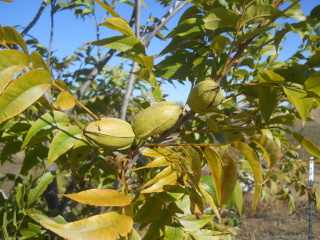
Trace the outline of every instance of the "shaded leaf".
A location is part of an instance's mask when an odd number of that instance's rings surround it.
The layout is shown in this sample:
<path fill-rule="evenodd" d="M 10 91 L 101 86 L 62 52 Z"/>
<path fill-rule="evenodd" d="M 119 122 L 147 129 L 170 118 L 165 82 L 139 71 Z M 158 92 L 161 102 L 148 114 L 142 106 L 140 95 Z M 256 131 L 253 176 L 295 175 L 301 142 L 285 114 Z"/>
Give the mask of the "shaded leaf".
<path fill-rule="evenodd" d="M 64 91 L 59 94 L 55 102 L 53 102 L 53 106 L 58 109 L 62 111 L 65 111 L 70 109 L 74 107 L 76 103 L 76 95 L 72 94 L 68 91 Z"/>
<path fill-rule="evenodd" d="M 146 200 L 146 201 L 137 212 L 134 216 L 133 218 L 134 222 L 140 223 L 144 223 L 149 222 L 156 218 L 158 215 L 161 209 L 162 205 L 163 205 L 161 201 L 157 196 L 154 196 L 150 198 Z M 152 211 L 149 210 L 152 209 Z"/>
<path fill-rule="evenodd" d="M 116 17 L 112 18 L 107 18 L 106 21 L 108 21 L 101 24 L 101 25 L 117 31 L 122 33 L 126 35 L 127 36 L 134 36 L 134 33 L 132 29 L 127 22 L 123 19 L 119 17 Z"/>
<path fill-rule="evenodd" d="M 181 228 L 178 223 L 174 222 L 172 225 L 168 226 L 165 232 L 165 234 L 163 240 L 171 240 L 184 239 L 185 233 L 184 235 L 184 231 Z"/>
<path fill-rule="evenodd" d="M 16 50 L 11 50 L 11 49 L 9 50 L 0 50 L 0 71 L 4 70 L 6 68 L 17 65 L 26 66 L 30 65 L 29 64 L 29 60 L 26 54 L 25 54 L 20 51 Z"/>
<path fill-rule="evenodd" d="M 48 160 L 47 158 L 46 168 L 47 168 L 56 160 L 63 154 L 65 153 L 74 146 L 77 141 L 81 139 L 82 135 L 82 131 L 79 127 L 75 126 L 67 126 L 63 128 L 54 136 L 49 149 Z"/>
<path fill-rule="evenodd" d="M 20 174 L 27 175 L 28 171 L 38 164 L 45 160 L 48 155 L 48 148 L 43 145 L 36 145 L 33 149 L 27 152 L 25 157 L 23 161 L 22 168 L 21 166 Z"/>
<path fill-rule="evenodd" d="M 130 204 L 131 202 L 131 196 L 119 193 L 118 191 L 109 189 L 89 189 L 91 190 L 82 191 L 78 193 L 72 194 L 59 194 L 61 195 L 69 198 L 81 203 L 97 206 L 126 206 Z"/>
<path fill-rule="evenodd" d="M 22 75 L 11 83 L 0 96 L 0 123 L 6 120 L 15 116 L 23 111 L 41 97 L 47 89 L 49 87 L 51 74 L 45 70 L 32 70 Z"/>
<path fill-rule="evenodd" d="M 237 181 L 234 191 L 234 198 L 236 205 L 238 209 L 239 214 L 241 217 L 242 213 L 243 199 L 243 194 L 241 186 L 239 182 L 240 181 Z"/>
<path fill-rule="evenodd" d="M 74 167 L 80 162 L 86 159 L 89 154 L 92 150 L 92 147 L 83 135 L 81 140 L 77 140 L 73 148 L 69 159 L 71 163 L 72 167 Z"/>
<path fill-rule="evenodd" d="M 276 88 L 265 86 L 264 87 L 263 85 L 259 87 L 259 110 L 263 118 L 267 123 L 272 114 L 278 103 L 277 92 Z"/>
<path fill-rule="evenodd" d="M 203 229 L 201 230 L 200 230 L 188 233 L 192 236 L 192 240 L 213 240 L 228 239 L 228 236 L 231 235 L 227 233 L 223 233 L 216 231 Z"/>
<path fill-rule="evenodd" d="M 127 235 L 132 229 L 133 223 L 132 219 L 128 216 L 119 214 L 115 212 L 110 212 L 98 215 L 97 215 L 77 221 L 69 223 L 63 224 L 57 223 L 53 221 L 39 220 L 39 223 L 46 228 L 64 238 L 71 240 L 104 240 L 106 239 L 111 240 L 115 240 L 122 236 Z"/>
<path fill-rule="evenodd" d="M 53 128 L 61 128 L 65 126 L 70 123 L 67 115 L 61 112 L 57 111 L 52 111 L 54 112 L 49 112 L 43 115 L 34 123 L 33 123 L 26 136 L 24 140 L 23 144 L 21 148 L 25 148 L 30 141 L 31 140 L 35 138 L 41 138 L 45 136 L 51 132 Z"/>
<path fill-rule="evenodd" d="M 42 194 L 46 189 L 49 184 L 53 181 L 54 177 L 50 172 L 46 172 L 48 173 L 43 174 L 38 183 L 36 187 L 30 190 L 28 194 L 28 202 L 27 202 L 30 207 L 30 204 L 37 200 Z"/>
<path fill-rule="evenodd" d="M 259 83 L 268 82 L 281 82 L 285 81 L 285 78 L 271 70 L 266 70 L 262 72 L 259 76 Z"/>

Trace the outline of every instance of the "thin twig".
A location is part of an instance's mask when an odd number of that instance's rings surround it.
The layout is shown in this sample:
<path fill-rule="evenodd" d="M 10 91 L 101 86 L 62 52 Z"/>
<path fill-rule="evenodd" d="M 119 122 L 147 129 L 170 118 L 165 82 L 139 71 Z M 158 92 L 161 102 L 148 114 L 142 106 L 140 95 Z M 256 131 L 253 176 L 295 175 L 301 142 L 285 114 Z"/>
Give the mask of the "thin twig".
<path fill-rule="evenodd" d="M 47 1 L 49 0 L 43 0 L 39 9 L 37 13 L 34 18 L 29 24 L 21 33 L 22 36 L 25 36 L 37 22 L 42 14 L 44 10 L 47 5 Z"/>

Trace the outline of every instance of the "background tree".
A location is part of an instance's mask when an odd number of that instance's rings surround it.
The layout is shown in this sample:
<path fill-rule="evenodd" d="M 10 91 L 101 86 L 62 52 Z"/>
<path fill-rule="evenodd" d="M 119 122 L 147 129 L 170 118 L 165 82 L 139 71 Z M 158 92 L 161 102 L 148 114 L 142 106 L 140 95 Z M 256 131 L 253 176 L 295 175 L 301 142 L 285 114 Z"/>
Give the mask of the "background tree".
<path fill-rule="evenodd" d="M 22 150 L 24 154 L 20 174 L 15 176 L 8 174 L 1 179 L 2 183 L 13 181 L 14 187 L 10 193 L 3 194 L 1 200 L 3 239 L 45 239 L 48 235 L 73 239 L 226 239 L 235 234 L 234 228 L 222 225 L 235 209 L 241 216 L 242 208 L 241 172 L 251 172 L 255 182 L 252 210 L 255 211 L 259 199 L 270 194 L 269 187 L 287 200 L 294 212 L 294 202 L 287 185 L 294 184 L 302 193 L 307 189 L 303 177 L 307 168 L 305 162 L 296 161 L 298 147 L 292 144 L 289 137 L 294 137 L 304 149 L 316 158 L 320 158 L 320 150 L 312 141 L 289 128 L 299 119 L 305 124 L 312 108 L 317 107 L 319 98 L 319 23 L 320 7 L 316 5 L 308 17 L 301 11 L 299 1 L 270 0 L 158 1 L 160 5 L 171 6 L 167 14 L 158 18 L 149 17 L 146 25 L 141 24 L 141 9 L 146 3 L 138 1 L 44 1 L 34 19 L 20 34 L 14 27 L 6 26 L 0 28 L 0 101 L 0 140 L 4 143 L 1 153 L 1 162 L 15 161 L 14 154 Z M 76 50 L 72 56 L 59 60 L 52 51 L 53 31 L 55 13 L 69 9 L 79 18 L 91 17 L 96 23 L 97 39 Z M 160 88 L 163 82 L 177 80 L 182 83 L 189 81 L 194 86 L 209 79 L 220 86 L 207 88 L 201 94 L 214 93 L 214 98 L 221 87 L 224 97 L 222 103 L 210 111 L 193 108 L 189 99 L 192 110 L 185 106 L 181 110 L 177 104 L 164 102 L 166 97 Z M 123 132 L 129 137 L 123 120 L 111 125 L 112 136 L 105 134 L 101 139 L 101 119 L 107 117 L 117 118 L 132 122 L 136 137 L 130 146 L 113 148 L 109 145 L 122 137 L 116 134 Z M 29 31 L 37 22 L 44 8 L 51 7 L 51 41 L 47 49 L 35 39 L 27 37 Z M 304 41 L 286 63 L 277 59 L 287 34 L 297 32 Z M 147 55 L 147 48 L 154 37 L 171 40 L 157 55 Z M 162 34 L 168 21 L 183 8 L 182 14 L 176 27 L 166 37 Z M 115 5 L 132 5 L 132 16 L 126 20 L 114 10 Z M 124 64 L 113 67 L 106 65 L 115 54 L 131 62 L 129 72 Z M 103 26 L 115 30 L 119 35 L 106 38 L 97 34 Z M 100 24 L 94 12 L 99 6 L 106 10 L 107 18 Z M 319 191 L 308 191 L 311 200 L 319 206 Z M 71 64 L 76 64 L 78 69 L 69 71 Z M 145 132 L 151 127 L 154 134 Z M 135 88 L 140 94 L 131 94 Z M 161 124 L 153 128 L 153 122 Z M 166 109 L 171 110 L 164 115 Z"/>

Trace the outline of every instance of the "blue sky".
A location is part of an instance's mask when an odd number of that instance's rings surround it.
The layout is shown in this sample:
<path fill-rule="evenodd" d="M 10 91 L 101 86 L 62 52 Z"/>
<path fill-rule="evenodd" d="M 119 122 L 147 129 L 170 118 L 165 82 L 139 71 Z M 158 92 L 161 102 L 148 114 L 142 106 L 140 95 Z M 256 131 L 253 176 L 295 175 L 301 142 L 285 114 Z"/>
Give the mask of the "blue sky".
<path fill-rule="evenodd" d="M 55 15 L 55 29 L 53 47 L 56 56 L 61 57 L 68 56 L 78 47 L 85 43 L 96 39 L 96 35 L 95 26 L 90 18 L 83 19 L 77 19 L 70 10 L 64 10 Z M 3 26 L 15 26 L 20 31 L 33 19 L 41 4 L 42 0 L 13 0 L 12 4 L 0 1 L 0 10 L 1 8 L 0 23 Z M 28 34 L 37 37 L 41 44 L 47 47 L 49 43 L 50 25 L 50 7 L 48 6 L 34 28 Z M 169 84 L 163 86 L 165 93 L 171 94 L 166 100 L 173 101 L 180 101 L 185 102 L 187 98 L 190 87 L 190 85 L 182 86 L 178 84 L 174 87 Z M 153 1 L 144 1 L 148 4 L 149 10 L 142 8 L 142 15 L 141 24 L 145 24 L 151 12 L 152 16 L 160 18 L 166 13 L 169 8 L 165 8 L 161 6 Z M 280 60 L 285 60 L 291 55 L 292 49 L 296 49 L 301 44 L 301 40 L 298 34 L 290 34 L 282 52 L 280 56 Z M 146 52 L 150 55 L 157 54 L 167 43 L 154 39 Z M 320 1 L 314 0 L 302 0 L 300 3 L 302 9 L 307 16 L 313 8 L 320 3 Z M 116 10 L 124 19 L 129 19 L 131 12 L 131 8 L 125 4 L 119 4 Z M 118 34 L 107 30 L 106 28 L 101 28 L 101 38 L 112 36 Z M 104 10 L 98 6 L 96 16 L 97 20 L 101 21 L 105 15 Z M 180 14 L 168 23 L 168 29 L 176 26 Z M 117 64 L 117 61 L 109 62 L 110 65 Z"/>

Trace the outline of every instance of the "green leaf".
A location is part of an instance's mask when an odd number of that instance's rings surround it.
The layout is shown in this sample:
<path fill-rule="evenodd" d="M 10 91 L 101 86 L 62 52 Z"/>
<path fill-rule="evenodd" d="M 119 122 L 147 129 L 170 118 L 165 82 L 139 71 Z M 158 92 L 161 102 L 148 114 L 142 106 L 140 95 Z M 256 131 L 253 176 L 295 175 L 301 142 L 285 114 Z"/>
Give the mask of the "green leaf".
<path fill-rule="evenodd" d="M 222 28 L 231 27 L 236 28 L 238 24 L 240 17 L 240 16 L 236 14 L 236 13 L 230 10 L 222 8 L 215 8 L 206 13 L 203 19 L 206 28 L 210 30 L 214 30 L 218 28 Z"/>
<path fill-rule="evenodd" d="M 16 65 L 5 68 L 1 71 L 0 72 L 0 95 L 9 84 L 13 78 L 15 74 L 16 74 L 22 71 L 24 67 L 23 65 Z"/>
<path fill-rule="evenodd" d="M 194 231 L 198 230 L 204 226 L 209 222 L 211 221 L 214 216 L 215 215 L 202 215 L 200 219 L 196 219 L 198 218 L 196 216 L 192 214 L 193 215 L 188 215 L 184 217 L 180 217 L 178 220 L 182 227 L 185 231 Z"/>
<path fill-rule="evenodd" d="M 252 205 L 252 211 L 254 212 L 256 209 L 257 204 L 261 194 L 263 178 L 262 168 L 259 157 L 257 154 L 251 147 L 244 143 L 239 141 L 235 141 L 232 145 L 233 146 L 243 154 L 248 161 L 252 171 L 254 179 L 255 190 L 254 191 L 254 199 Z M 241 210 L 238 207 L 239 211 Z M 267 141 L 269 140 L 264 140 Z"/>
<path fill-rule="evenodd" d="M 47 89 L 49 87 L 51 75 L 48 71 L 44 70 L 32 70 L 22 75 L 11 83 L 0 96 L 0 123 L 15 116 L 23 111 L 41 97 Z"/>
<path fill-rule="evenodd" d="M 196 36 L 200 34 L 198 33 L 204 33 L 204 29 L 202 17 L 198 16 L 190 18 L 189 18 L 179 23 L 179 25 L 173 29 L 171 31 L 166 37 L 167 38 L 171 38 L 177 36 L 185 37 L 187 38 L 191 38 Z"/>
<path fill-rule="evenodd" d="M 33 51 L 30 56 L 32 63 L 35 68 L 43 68 L 50 72 L 50 69 L 46 63 L 43 59 L 40 53 L 35 51 Z"/>
<path fill-rule="evenodd" d="M 293 126 L 295 120 L 295 116 L 292 114 L 289 114 L 285 115 L 277 116 L 273 118 L 268 121 L 268 124 L 282 124 L 286 125 Z"/>
<path fill-rule="evenodd" d="M 262 72 L 259 76 L 259 83 L 268 82 L 281 82 L 285 81 L 285 78 L 271 70 L 266 70 Z"/>
<path fill-rule="evenodd" d="M 9 49 L 11 50 L 0 50 L 0 71 L 2 71 L 7 68 L 13 66 L 17 65 L 21 65 L 21 67 L 28 66 L 29 64 L 29 60 L 27 56 L 23 53 L 21 51 L 15 50 L 13 50 Z"/>
<path fill-rule="evenodd" d="M 74 107 L 76 103 L 76 95 L 72 94 L 68 91 L 64 91 L 59 94 L 55 102 L 53 102 L 53 106 L 57 109 L 62 110 L 60 111 L 65 111 L 70 109 Z"/>
<path fill-rule="evenodd" d="M 39 220 L 39 223 L 46 228 L 64 238 L 71 240 L 86 240 L 90 239 L 99 240 L 115 240 L 120 238 L 120 236 L 125 236 L 132 230 L 133 222 L 130 217 L 125 215 L 121 215 L 116 212 L 110 212 L 98 215 L 97 215 L 77 221 L 64 224 L 60 224 L 53 221 Z"/>
<path fill-rule="evenodd" d="M 7 229 L 8 229 L 7 226 L 8 223 L 7 218 L 7 212 L 5 211 L 3 215 L 3 219 L 2 228 L 4 240 L 8 240 L 11 239 L 9 236 Z"/>
<path fill-rule="evenodd" d="M 157 217 L 151 223 L 148 227 L 147 230 L 147 232 L 144 237 L 143 240 L 159 239 L 164 235 L 166 226 L 171 225 L 172 221 L 171 213 L 167 210 L 166 209 L 162 209 L 159 213 Z"/>
<path fill-rule="evenodd" d="M 146 223 L 151 221 L 157 217 L 161 209 L 162 205 L 163 205 L 161 201 L 157 196 L 154 196 L 150 198 L 146 200 L 146 201 L 137 212 L 134 216 L 133 218 L 134 222 L 141 223 Z M 152 211 L 149 210 L 152 209 Z"/>
<path fill-rule="evenodd" d="M 265 4 L 261 5 L 257 4 L 252 4 L 246 11 L 244 14 L 243 20 L 242 24 L 253 23 L 259 23 L 268 19 L 271 19 L 277 15 L 281 13 L 282 12 L 278 9 L 273 7 L 273 6 Z"/>
<path fill-rule="evenodd" d="M 310 90 L 314 92 L 319 95 L 320 95 L 320 72 L 315 72 L 310 76 L 308 77 L 304 84 L 305 85 L 305 89 Z"/>
<path fill-rule="evenodd" d="M 228 38 L 224 36 L 220 35 L 219 35 L 215 37 L 214 37 L 210 45 L 210 49 L 211 49 L 216 52 L 221 52 L 225 51 L 227 45 L 231 43 L 231 40 Z"/>
<path fill-rule="evenodd" d="M 114 36 L 116 37 L 112 37 L 92 42 L 91 42 L 87 44 L 94 45 L 102 46 L 106 47 L 123 52 L 130 55 L 137 56 L 142 55 L 142 56 L 146 55 L 145 48 L 142 42 L 137 38 L 133 36 Z"/>
<path fill-rule="evenodd" d="M 166 78 L 168 79 L 185 80 L 187 77 L 191 72 L 191 67 L 186 63 L 171 63 L 173 64 L 163 65 L 155 70 L 154 74 L 158 77 Z"/>
<path fill-rule="evenodd" d="M 174 222 L 174 223 L 166 228 L 165 234 L 163 240 L 171 240 L 184 239 L 185 233 L 184 235 L 184 231 L 181 228 L 178 223 Z"/>
<path fill-rule="evenodd" d="M 234 196 L 236 205 L 238 209 L 240 217 L 242 215 L 243 199 L 243 194 L 241 186 L 239 182 L 240 181 L 237 181 L 234 191 Z"/>
<path fill-rule="evenodd" d="M 304 124 L 306 123 L 309 113 L 309 111 L 312 105 L 313 99 L 311 98 L 307 98 L 307 93 L 306 91 L 294 86 L 283 86 L 283 89 L 289 101 L 293 104 L 294 104 L 300 116 L 303 123 Z"/>
<path fill-rule="evenodd" d="M 27 199 L 28 206 L 39 198 L 46 189 L 48 185 L 52 182 L 55 176 L 53 175 L 49 172 L 43 174 L 38 183 L 36 187 L 30 190 L 28 194 L 28 201 Z"/>
<path fill-rule="evenodd" d="M 58 159 L 58 157 L 65 153 L 74 146 L 77 141 L 81 139 L 82 135 L 82 130 L 77 126 L 67 126 L 63 128 L 54 136 L 49 149 L 48 160 L 47 158 L 46 168 L 48 168 L 54 161 Z"/>
<path fill-rule="evenodd" d="M 4 38 L 7 44 L 15 44 L 20 46 L 23 50 L 27 56 L 29 55 L 27 45 L 20 33 L 14 28 L 9 26 L 5 26 L 7 27 L 3 27 L 4 34 Z"/>
<path fill-rule="evenodd" d="M 276 45 L 269 45 L 265 46 L 259 53 L 260 58 L 261 57 L 265 56 L 269 56 L 276 55 L 277 54 L 277 50 L 275 46 Z"/>
<path fill-rule="evenodd" d="M 172 163 L 177 162 L 177 160 L 175 157 L 174 159 L 165 157 L 163 156 L 156 158 L 151 162 L 147 164 L 146 165 L 139 168 L 134 169 L 134 171 L 141 170 L 139 169 L 149 168 L 162 167 L 172 165 Z"/>
<path fill-rule="evenodd" d="M 118 13 L 114 11 L 112 7 L 106 2 L 102 2 L 99 0 L 93 0 L 100 5 L 102 7 L 109 13 L 114 17 L 120 17 Z"/>
<path fill-rule="evenodd" d="M 26 136 L 24 140 L 23 144 L 21 148 L 25 148 L 30 141 L 35 139 L 36 138 L 41 138 L 52 132 L 53 129 L 61 128 L 65 126 L 70 123 L 68 116 L 62 112 L 54 111 L 53 112 L 49 112 L 43 115 L 34 123 L 33 123 Z"/>
<path fill-rule="evenodd" d="M 90 189 L 88 190 L 82 191 L 78 193 L 72 194 L 59 194 L 61 195 L 69 198 L 81 203 L 86 204 L 97 206 L 126 206 L 130 204 L 132 199 L 131 196 L 122 194 L 115 190 L 107 189 Z"/>
<path fill-rule="evenodd" d="M 101 24 L 101 25 L 117 31 L 122 33 L 126 35 L 127 36 L 134 36 L 134 33 L 132 29 L 127 22 L 127 21 L 119 17 L 116 17 L 112 18 L 107 18 L 106 21 L 108 21 Z"/>
<path fill-rule="evenodd" d="M 320 148 L 313 142 L 307 138 L 295 132 L 291 131 L 288 129 L 282 129 L 297 140 L 305 149 L 308 152 L 312 155 L 316 157 L 316 158 L 320 158 Z"/>
<path fill-rule="evenodd" d="M 260 85 L 259 90 L 259 110 L 265 122 L 268 122 L 273 112 L 277 105 L 278 101 L 277 92 L 276 88 L 267 86 Z"/>

